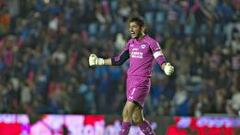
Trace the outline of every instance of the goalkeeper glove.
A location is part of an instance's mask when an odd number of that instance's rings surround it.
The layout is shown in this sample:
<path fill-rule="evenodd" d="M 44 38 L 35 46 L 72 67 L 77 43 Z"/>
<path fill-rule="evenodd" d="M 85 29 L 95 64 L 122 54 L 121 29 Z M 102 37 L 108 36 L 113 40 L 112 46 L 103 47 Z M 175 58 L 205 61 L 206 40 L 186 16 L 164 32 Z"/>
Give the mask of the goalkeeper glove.
<path fill-rule="evenodd" d="M 166 63 L 163 70 L 164 70 L 164 73 L 169 76 L 170 75 L 174 72 L 174 68 L 170 63 Z"/>
<path fill-rule="evenodd" d="M 104 59 L 103 58 L 99 58 L 94 54 L 90 54 L 89 59 L 89 66 L 100 65 L 104 65 Z"/>

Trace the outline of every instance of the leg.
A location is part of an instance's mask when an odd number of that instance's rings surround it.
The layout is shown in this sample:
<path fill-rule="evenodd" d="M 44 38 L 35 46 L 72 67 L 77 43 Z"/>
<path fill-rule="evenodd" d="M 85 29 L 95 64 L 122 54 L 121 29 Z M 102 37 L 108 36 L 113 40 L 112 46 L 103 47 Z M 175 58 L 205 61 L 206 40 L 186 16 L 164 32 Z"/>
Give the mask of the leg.
<path fill-rule="evenodd" d="M 132 115 L 135 108 L 137 107 L 133 102 L 127 101 L 124 107 L 122 115 L 123 119 L 122 127 L 120 133 L 120 135 L 127 135 L 130 129 L 132 119 Z"/>
<path fill-rule="evenodd" d="M 134 110 L 132 117 L 132 119 L 134 123 L 134 124 L 139 125 L 140 125 L 144 122 L 144 118 L 143 111 L 142 107 L 138 105 Z"/>
<path fill-rule="evenodd" d="M 141 106 L 137 106 L 134 110 L 132 117 L 133 118 L 133 122 L 139 126 L 141 131 L 146 135 L 155 135 L 155 134 L 149 123 L 149 122 L 144 119 L 143 110 Z"/>

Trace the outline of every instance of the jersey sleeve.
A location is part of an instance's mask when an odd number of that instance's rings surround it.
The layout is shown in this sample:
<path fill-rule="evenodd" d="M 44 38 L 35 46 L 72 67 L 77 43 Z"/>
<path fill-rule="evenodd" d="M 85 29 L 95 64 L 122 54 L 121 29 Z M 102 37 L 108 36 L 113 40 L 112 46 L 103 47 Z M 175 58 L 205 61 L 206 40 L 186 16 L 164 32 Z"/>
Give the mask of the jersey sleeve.
<path fill-rule="evenodd" d="M 160 51 L 161 49 L 161 48 L 158 42 L 156 41 L 152 41 L 150 45 L 151 50 L 153 53 L 154 55 L 154 52 Z"/>
<path fill-rule="evenodd" d="M 128 42 L 123 49 L 120 54 L 111 58 L 112 64 L 114 66 L 118 66 L 123 64 L 129 57 L 129 42 Z"/>
<path fill-rule="evenodd" d="M 150 45 L 150 46 L 153 56 L 156 60 L 159 65 L 161 65 L 166 62 L 166 59 L 163 53 L 162 52 L 161 48 L 158 42 L 157 41 L 153 41 Z"/>

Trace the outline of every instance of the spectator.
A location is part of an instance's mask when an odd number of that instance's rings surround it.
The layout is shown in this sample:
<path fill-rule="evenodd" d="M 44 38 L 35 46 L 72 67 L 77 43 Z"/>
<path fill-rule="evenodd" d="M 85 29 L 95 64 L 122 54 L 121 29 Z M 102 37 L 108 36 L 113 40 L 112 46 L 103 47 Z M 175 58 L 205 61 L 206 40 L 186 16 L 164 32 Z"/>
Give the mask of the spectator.
<path fill-rule="evenodd" d="M 127 63 L 118 68 L 114 67 L 110 68 L 100 67 L 89 70 L 87 59 L 90 51 L 101 56 L 111 56 L 119 52 L 124 45 L 127 37 L 121 36 L 127 32 L 123 29 L 128 15 L 139 14 L 145 17 L 149 24 L 148 29 L 152 35 L 158 39 L 167 57 L 176 68 L 176 74 L 169 78 L 163 76 L 159 66 L 154 67 L 154 72 L 151 95 L 148 101 L 147 110 L 158 110 L 146 112 L 150 115 L 194 115 L 199 116 L 208 113 L 224 113 L 235 114 L 239 109 L 238 100 L 239 88 L 238 84 L 239 80 L 239 41 L 239 4 L 238 0 L 229 1 L 225 0 L 217 1 L 197 0 L 179 1 L 153 0 L 149 1 L 139 0 L 133 4 L 130 0 L 114 1 L 106 1 L 82 0 L 76 1 L 52 0 L 47 3 L 41 0 L 24 2 L 17 6 L 27 8 L 19 8 L 19 13 L 12 16 L 8 12 L 13 3 L 6 1 L 0 4 L 0 113 L 24 112 L 33 113 L 119 113 L 124 100 L 124 90 L 122 78 L 125 77 Z"/>

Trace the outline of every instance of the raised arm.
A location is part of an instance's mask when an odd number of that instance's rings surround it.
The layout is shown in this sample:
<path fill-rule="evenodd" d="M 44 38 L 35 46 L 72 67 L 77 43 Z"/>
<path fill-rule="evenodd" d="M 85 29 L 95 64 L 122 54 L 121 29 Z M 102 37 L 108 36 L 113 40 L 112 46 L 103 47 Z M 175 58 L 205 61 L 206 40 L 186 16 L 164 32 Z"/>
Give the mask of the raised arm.
<path fill-rule="evenodd" d="M 166 75 L 171 75 L 174 71 L 174 67 L 168 62 L 167 62 L 165 57 L 163 53 L 161 47 L 160 49 L 160 45 L 156 42 L 153 42 L 150 47 L 153 53 L 153 55 L 157 62 L 159 64 Z"/>
<path fill-rule="evenodd" d="M 128 48 L 125 47 L 121 53 L 117 56 L 116 57 L 112 57 L 111 60 L 112 65 L 117 66 L 119 66 L 123 64 L 129 57 L 129 53 Z"/>
<path fill-rule="evenodd" d="M 99 65 L 109 65 L 118 66 L 123 64 L 129 57 L 128 44 L 127 44 L 119 55 L 114 57 L 105 59 L 101 58 L 99 58 L 94 54 L 90 54 L 89 59 L 89 64 L 90 66 Z"/>
<path fill-rule="evenodd" d="M 89 66 L 101 65 L 99 66 L 104 65 L 112 65 L 111 58 L 106 59 L 100 58 L 97 57 L 96 54 L 90 54 L 89 59 Z"/>

